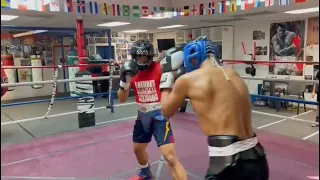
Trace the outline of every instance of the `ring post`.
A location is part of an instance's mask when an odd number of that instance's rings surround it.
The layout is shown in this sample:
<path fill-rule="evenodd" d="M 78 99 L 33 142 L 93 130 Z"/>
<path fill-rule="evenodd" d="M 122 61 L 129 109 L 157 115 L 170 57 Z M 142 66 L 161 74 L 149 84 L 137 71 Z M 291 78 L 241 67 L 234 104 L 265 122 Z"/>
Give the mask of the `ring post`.
<path fill-rule="evenodd" d="M 109 88 L 108 93 L 109 91 L 108 100 L 108 107 L 110 107 L 110 112 L 113 113 L 114 113 L 114 109 L 113 105 L 114 103 L 113 88 L 113 71 L 114 65 L 113 67 L 112 50 L 111 32 L 110 28 L 107 32 L 108 44 L 108 57 L 107 57 L 109 60 L 109 65 L 108 67 L 110 79 L 109 77 Z"/>
<path fill-rule="evenodd" d="M 95 92 L 93 92 L 93 83 L 92 79 L 87 81 L 76 81 L 76 95 L 79 96 L 85 96 L 83 97 L 79 97 L 77 102 L 78 118 L 79 128 L 94 126 L 95 124 L 95 116 L 94 101 L 94 97 L 91 95 Z M 79 66 L 80 64 L 79 70 L 75 75 L 76 78 L 86 77 L 88 78 L 92 78 L 91 74 L 84 65 L 87 65 L 86 59 L 85 46 L 84 28 L 83 19 L 77 19 L 76 22 L 77 39 L 77 43 L 79 59 Z"/>
<path fill-rule="evenodd" d="M 110 103 L 111 109 L 111 113 L 114 113 L 114 92 L 111 92 L 111 99 Z"/>

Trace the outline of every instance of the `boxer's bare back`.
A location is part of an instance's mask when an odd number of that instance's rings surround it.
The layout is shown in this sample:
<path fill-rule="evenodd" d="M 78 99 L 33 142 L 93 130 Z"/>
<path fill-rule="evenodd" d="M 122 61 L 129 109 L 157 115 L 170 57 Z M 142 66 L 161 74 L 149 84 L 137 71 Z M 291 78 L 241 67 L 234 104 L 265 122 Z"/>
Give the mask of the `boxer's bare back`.
<path fill-rule="evenodd" d="M 226 80 L 222 70 L 216 67 L 212 66 L 211 61 L 207 61 L 203 63 L 202 68 L 186 74 L 180 77 L 184 82 L 188 84 L 187 95 L 190 99 L 192 105 L 200 120 L 200 125 L 203 131 L 207 136 L 218 135 L 235 135 L 242 139 L 247 139 L 253 137 L 253 131 L 251 123 L 251 104 L 249 92 L 247 86 L 238 73 L 231 69 L 224 69 L 230 80 Z"/>

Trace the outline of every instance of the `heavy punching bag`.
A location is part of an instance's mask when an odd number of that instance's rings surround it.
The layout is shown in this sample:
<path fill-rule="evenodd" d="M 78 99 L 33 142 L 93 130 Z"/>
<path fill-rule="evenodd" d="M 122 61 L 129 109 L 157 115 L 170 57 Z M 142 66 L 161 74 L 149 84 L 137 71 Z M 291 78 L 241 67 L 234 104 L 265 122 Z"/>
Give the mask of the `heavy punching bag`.
<path fill-rule="evenodd" d="M 30 60 L 31 66 L 42 66 L 42 59 L 41 54 L 36 51 L 36 47 L 32 47 L 30 56 Z M 34 82 L 39 81 L 43 81 L 43 68 L 32 68 L 31 73 L 31 81 Z M 39 89 L 44 87 L 43 83 L 42 85 L 32 85 L 30 86 L 34 89 Z"/>
<path fill-rule="evenodd" d="M 79 64 L 78 61 L 79 58 L 77 50 L 74 45 L 75 44 L 72 44 L 71 49 L 68 51 L 67 56 L 67 65 L 77 65 Z M 79 67 L 68 67 L 68 78 L 71 79 L 75 78 L 75 74 L 79 71 Z M 76 97 L 76 86 L 75 82 L 69 82 L 69 86 L 70 96 L 74 97 L 75 95 Z"/>
<path fill-rule="evenodd" d="M 77 110 L 81 112 L 78 113 L 78 118 L 79 128 L 94 126 L 95 124 L 95 117 L 94 102 L 94 98 L 92 95 L 94 92 L 92 79 L 87 81 L 79 81 L 75 82 L 76 88 L 76 96 L 82 96 L 78 98 L 77 106 Z M 76 78 L 91 78 L 92 76 L 90 72 L 88 71 L 78 71 L 75 75 Z"/>
<path fill-rule="evenodd" d="M 14 67 L 14 59 L 12 54 L 8 53 L 8 47 L 6 47 L 4 52 L 2 53 L 1 54 L 1 58 L 2 66 L 10 66 Z M 9 83 L 16 83 L 17 81 L 17 76 L 16 69 L 4 69 L 4 73 L 6 74 L 8 84 Z M 15 90 L 15 87 L 8 87 L 7 89 L 8 91 L 12 91 Z"/>

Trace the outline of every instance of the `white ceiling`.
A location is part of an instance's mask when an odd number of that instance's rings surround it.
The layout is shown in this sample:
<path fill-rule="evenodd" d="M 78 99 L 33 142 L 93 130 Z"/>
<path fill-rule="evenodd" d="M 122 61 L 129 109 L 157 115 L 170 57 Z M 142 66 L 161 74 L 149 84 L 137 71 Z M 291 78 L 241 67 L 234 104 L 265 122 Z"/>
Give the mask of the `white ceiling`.
<path fill-rule="evenodd" d="M 293 2 L 287 6 L 278 6 L 277 0 L 275 6 L 267 8 L 258 8 L 249 10 L 248 12 L 244 11 L 239 11 L 234 13 L 220 14 L 219 13 L 212 16 L 207 15 L 205 16 L 194 16 L 183 18 L 173 18 L 169 19 L 153 20 L 137 18 L 118 17 L 98 15 L 83 15 L 84 23 L 86 28 L 97 28 L 104 29 L 96 26 L 97 24 L 114 21 L 122 21 L 129 22 L 132 24 L 115 28 L 111 28 L 112 31 L 117 31 L 137 29 L 146 29 L 152 32 L 157 32 L 172 31 L 177 29 L 162 30 L 158 30 L 157 27 L 178 24 L 188 25 L 181 29 L 189 29 L 193 28 L 214 26 L 221 25 L 232 25 L 249 23 L 278 21 L 303 19 L 303 18 L 319 16 L 319 13 L 315 13 L 295 15 L 286 14 L 282 13 L 285 11 L 313 7 L 319 7 L 319 0 L 307 0 L 307 3 L 299 4 L 294 4 Z M 70 27 L 75 28 L 75 20 L 78 15 L 70 13 L 60 12 L 61 13 L 53 12 L 45 13 L 33 11 L 25 11 L 1 9 L 1 14 L 10 15 L 18 15 L 19 18 L 7 22 L 1 21 L 1 25 L 27 26 L 28 27 L 62 27 L 60 28 Z"/>

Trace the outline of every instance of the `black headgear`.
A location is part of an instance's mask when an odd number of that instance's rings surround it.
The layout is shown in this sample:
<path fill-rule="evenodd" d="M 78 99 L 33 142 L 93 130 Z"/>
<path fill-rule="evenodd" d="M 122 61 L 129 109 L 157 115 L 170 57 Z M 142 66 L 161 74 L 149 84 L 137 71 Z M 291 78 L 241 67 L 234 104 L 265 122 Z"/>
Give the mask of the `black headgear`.
<path fill-rule="evenodd" d="M 131 53 L 131 55 L 134 61 L 138 64 L 138 68 L 139 70 L 143 70 L 148 69 L 148 67 L 152 64 L 154 55 L 154 49 L 153 44 L 146 40 L 139 40 L 132 44 Z M 148 58 L 148 62 L 146 63 L 141 63 L 137 61 L 137 57 L 139 56 L 147 56 Z"/>

